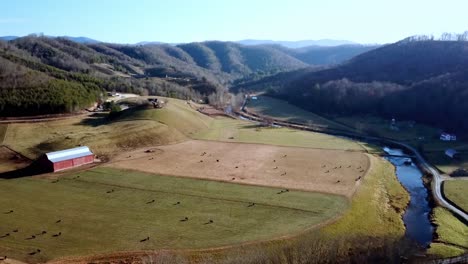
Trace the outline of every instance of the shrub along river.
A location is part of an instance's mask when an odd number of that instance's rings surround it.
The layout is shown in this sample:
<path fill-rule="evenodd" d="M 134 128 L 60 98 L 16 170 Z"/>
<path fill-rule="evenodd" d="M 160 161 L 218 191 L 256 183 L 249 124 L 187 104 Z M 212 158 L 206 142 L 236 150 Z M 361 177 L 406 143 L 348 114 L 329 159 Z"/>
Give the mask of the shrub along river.
<path fill-rule="evenodd" d="M 396 168 L 396 174 L 398 179 L 410 194 L 410 202 L 403 216 L 403 220 L 406 227 L 406 236 L 411 239 L 426 247 L 430 244 L 433 236 L 433 228 L 429 219 L 431 210 L 428 198 L 428 190 L 424 185 L 422 177 L 423 175 L 417 166 L 406 157 L 394 157 L 397 156 L 403 156 L 405 155 L 402 150 L 385 148 L 385 151 L 390 155 L 396 155 L 394 156 L 387 156 L 386 159 L 390 161 Z"/>

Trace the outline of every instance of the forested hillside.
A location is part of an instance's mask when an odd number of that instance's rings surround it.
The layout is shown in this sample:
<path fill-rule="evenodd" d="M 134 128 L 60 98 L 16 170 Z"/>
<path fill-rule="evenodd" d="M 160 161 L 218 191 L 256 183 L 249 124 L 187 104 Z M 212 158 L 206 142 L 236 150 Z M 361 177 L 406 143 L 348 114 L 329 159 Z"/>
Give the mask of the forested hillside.
<path fill-rule="evenodd" d="M 56 38 L 31 36 L 0 43 L 0 116 L 14 116 L 73 112 L 90 106 L 102 98 L 105 90 L 159 95 L 172 97 L 211 100 L 222 100 L 226 83 L 256 71 L 275 72 L 303 67 L 305 64 L 285 54 L 280 54 L 275 50 L 256 48 L 244 48 L 237 44 L 214 42 L 202 44 L 187 44 L 188 52 L 181 48 L 167 45 L 143 45 L 137 46 L 95 43 L 82 44 L 65 38 Z M 208 58 L 220 67 L 212 67 L 199 62 L 204 55 L 195 49 L 190 50 L 191 45 L 200 46 L 215 56 Z"/>
<path fill-rule="evenodd" d="M 236 89 L 267 91 L 272 95 L 302 107 L 319 113 L 347 115 L 372 113 L 388 117 L 404 118 L 427 123 L 444 129 L 468 131 L 468 120 L 465 116 L 468 112 L 468 79 L 467 75 L 468 63 L 468 41 L 443 41 L 406 39 L 397 43 L 384 46 L 357 56 L 348 62 L 338 66 L 320 70 L 301 70 L 288 73 L 245 84 Z"/>
<path fill-rule="evenodd" d="M 314 47 L 295 50 L 270 45 L 246 46 L 232 42 L 213 41 L 175 45 L 162 44 L 128 45 L 102 43 L 82 38 L 33 36 L 0 41 L 0 72 L 1 84 L 0 115 L 4 116 L 72 112 L 85 108 L 102 98 L 104 90 L 167 96 L 188 99 L 203 100 L 220 105 L 226 101 L 226 87 L 283 72 L 289 72 L 300 69 L 305 69 L 311 65 L 339 63 L 371 48 L 360 46 L 326 47 L 322 48 Z"/>

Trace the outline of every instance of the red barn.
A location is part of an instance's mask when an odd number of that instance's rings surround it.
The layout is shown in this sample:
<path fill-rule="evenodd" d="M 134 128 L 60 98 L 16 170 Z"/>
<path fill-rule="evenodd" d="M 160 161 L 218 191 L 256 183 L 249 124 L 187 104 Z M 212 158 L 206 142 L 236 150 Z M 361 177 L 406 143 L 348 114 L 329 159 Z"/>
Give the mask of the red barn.
<path fill-rule="evenodd" d="M 94 160 L 94 154 L 90 151 L 88 147 L 84 146 L 70 149 L 53 152 L 47 153 L 41 157 L 40 162 L 47 170 L 55 172 L 75 167 L 86 164 L 92 163 Z"/>

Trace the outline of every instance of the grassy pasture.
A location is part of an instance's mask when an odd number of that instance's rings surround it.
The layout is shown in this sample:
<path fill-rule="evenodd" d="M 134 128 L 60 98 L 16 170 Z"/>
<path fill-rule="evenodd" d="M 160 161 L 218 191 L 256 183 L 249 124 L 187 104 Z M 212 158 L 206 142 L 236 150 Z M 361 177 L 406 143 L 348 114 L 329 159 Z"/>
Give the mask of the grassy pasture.
<path fill-rule="evenodd" d="M 430 246 L 428 253 L 440 257 L 450 257 L 460 255 L 464 253 L 468 252 L 468 227 L 451 214 L 448 210 L 440 207 L 435 207 L 433 215 L 433 222 L 437 227 L 436 232 L 437 238 Z"/>
<path fill-rule="evenodd" d="M 11 180 L 0 180 L 1 197 L 0 236 L 9 233 L 9 236 L 0 238 L 0 255 L 6 255 L 26 262 L 42 262 L 65 256 L 77 256 L 120 251 L 145 250 L 168 248 L 207 248 L 259 240 L 271 239 L 304 231 L 314 225 L 338 215 L 349 205 L 345 197 L 308 192 L 292 191 L 278 195 L 279 188 L 260 187 L 154 175 L 131 171 L 126 171 L 104 168 L 99 168 L 88 171 L 73 173 L 63 177 L 55 184 L 52 179 L 38 178 L 23 178 Z M 42 249 L 39 254 L 28 255 L 38 249 Z M 144 242 L 139 241 L 149 236 L 151 240 Z M 33 234 L 37 234 L 35 239 L 29 239 Z M 189 221 L 180 221 L 187 216 Z M 60 232 L 60 236 L 52 237 Z M 254 206 L 247 206 L 253 202 Z M 42 231 L 48 232 L 42 235 Z"/>
<path fill-rule="evenodd" d="M 468 181 L 466 180 L 452 180 L 450 181 L 445 181 L 443 186 L 443 190 L 444 194 L 448 199 L 461 208 L 466 212 L 468 212 Z"/>
<path fill-rule="evenodd" d="M 267 243 L 262 243 L 226 250 L 193 252 L 185 253 L 175 252 L 160 256 L 154 255 L 142 257 L 143 261 L 149 259 L 156 261 L 162 260 L 167 263 L 287 263 L 327 263 L 399 263 L 401 254 L 409 248 L 401 243 L 405 233 L 405 228 L 401 217 L 409 200 L 409 195 L 395 177 L 393 166 L 389 162 L 373 156 L 371 169 L 353 198 L 349 209 L 345 211 L 343 216 L 331 224 L 317 230 L 312 230 L 289 240 L 284 240 Z"/>
<path fill-rule="evenodd" d="M 193 134 L 193 138 L 197 139 L 223 141 L 228 142 L 255 143 L 277 145 L 283 146 L 317 148 L 343 150 L 354 150 L 363 151 L 364 149 L 361 145 L 351 140 L 323 134 L 296 130 L 285 128 L 260 127 L 251 122 L 219 117 L 221 118 L 214 118 L 211 122 L 209 128 L 205 129 Z"/>
<path fill-rule="evenodd" d="M 246 108 L 251 112 L 252 112 L 266 116 L 273 117 L 276 119 L 284 121 L 306 124 L 322 126 L 330 128 L 340 129 L 345 130 L 349 130 L 349 128 L 313 113 L 300 108 L 296 106 L 290 104 L 285 101 L 266 96 L 258 96 L 258 100 L 250 100 Z"/>

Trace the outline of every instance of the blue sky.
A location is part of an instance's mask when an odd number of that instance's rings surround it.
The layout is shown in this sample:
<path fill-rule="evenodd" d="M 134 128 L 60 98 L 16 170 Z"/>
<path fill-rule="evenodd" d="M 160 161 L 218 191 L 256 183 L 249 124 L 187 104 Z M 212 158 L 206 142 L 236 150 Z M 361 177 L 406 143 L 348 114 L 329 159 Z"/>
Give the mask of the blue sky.
<path fill-rule="evenodd" d="M 462 0 L 301 0 L 127 0 L 0 0 L 0 35 L 15 35 L 22 36 L 32 33 L 42 33 L 49 35 L 85 36 L 107 42 L 132 43 L 141 41 L 186 42 L 212 40 L 269 39 L 275 40 L 332 39 L 344 39 L 364 43 L 386 43 L 396 41 L 408 36 L 418 34 L 433 34 L 438 37 L 442 32 L 462 32 L 468 29 L 467 13 L 468 1 Z"/>

